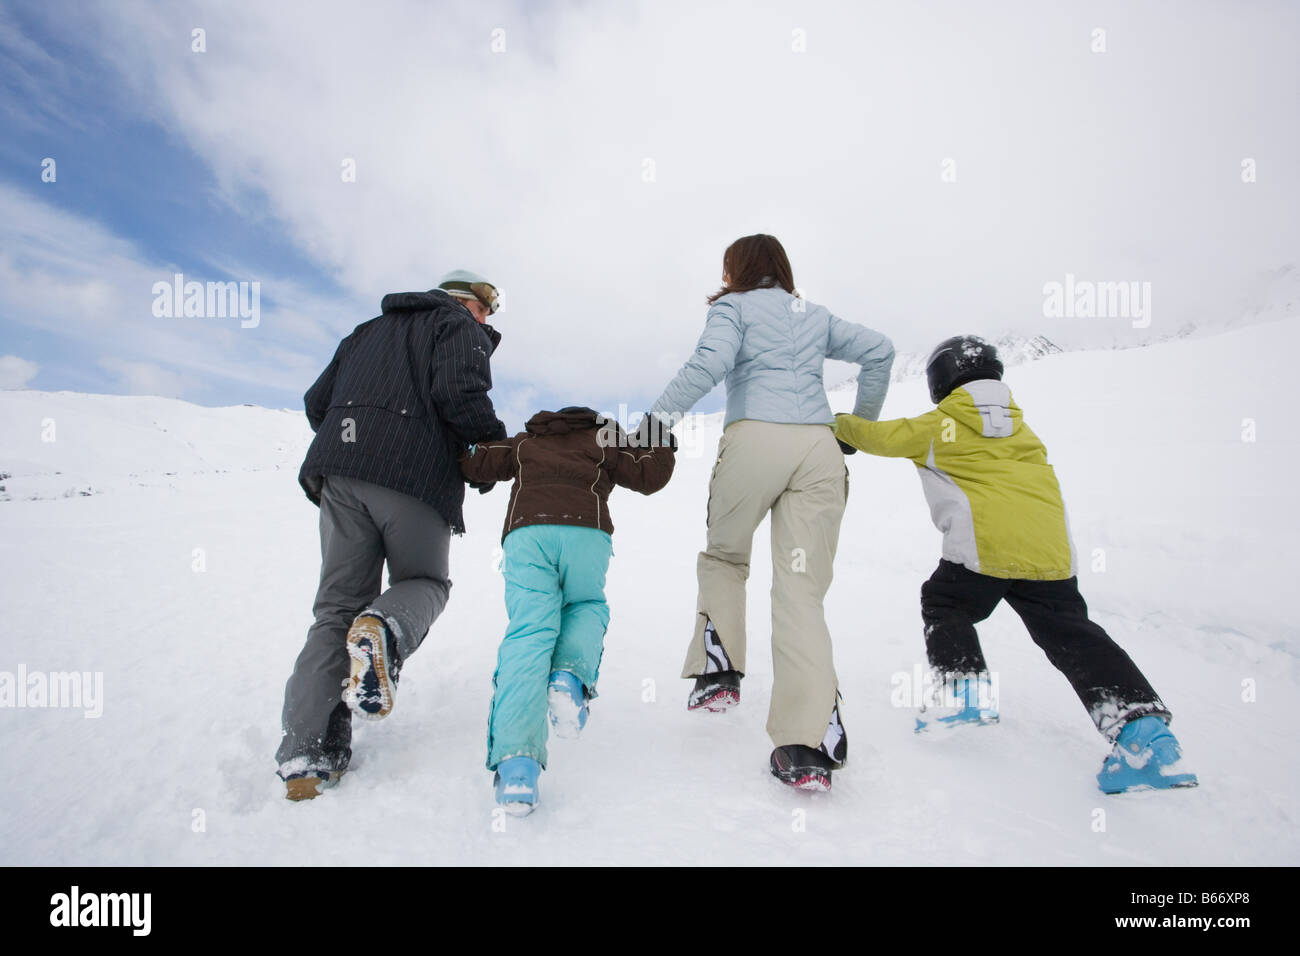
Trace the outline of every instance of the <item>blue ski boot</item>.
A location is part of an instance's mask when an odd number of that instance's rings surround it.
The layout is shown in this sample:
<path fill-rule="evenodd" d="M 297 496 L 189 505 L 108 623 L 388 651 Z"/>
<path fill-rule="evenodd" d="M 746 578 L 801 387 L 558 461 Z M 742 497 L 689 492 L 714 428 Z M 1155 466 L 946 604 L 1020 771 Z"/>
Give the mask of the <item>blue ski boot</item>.
<path fill-rule="evenodd" d="M 558 738 L 577 738 L 587 722 L 589 711 L 585 690 L 581 681 L 569 671 L 558 670 L 551 673 L 548 688 L 548 701 L 550 725 Z"/>
<path fill-rule="evenodd" d="M 950 676 L 943 680 L 935 703 L 929 707 L 923 706 L 916 720 L 915 732 L 920 733 L 968 725 L 981 725 L 998 723 L 999 719 L 995 689 L 988 673 L 983 672 L 972 676 Z"/>
<path fill-rule="evenodd" d="M 525 816 L 536 808 L 538 797 L 538 783 L 541 767 L 537 760 L 528 756 L 517 756 L 506 759 L 499 764 L 494 779 L 496 803 L 513 816 Z"/>
<path fill-rule="evenodd" d="M 1097 778 L 1101 791 L 1110 794 L 1148 790 L 1198 786 L 1197 776 L 1183 769 L 1181 747 L 1161 716 L 1147 715 L 1130 721 L 1124 725 L 1115 743 L 1113 752 L 1107 757 Z"/>

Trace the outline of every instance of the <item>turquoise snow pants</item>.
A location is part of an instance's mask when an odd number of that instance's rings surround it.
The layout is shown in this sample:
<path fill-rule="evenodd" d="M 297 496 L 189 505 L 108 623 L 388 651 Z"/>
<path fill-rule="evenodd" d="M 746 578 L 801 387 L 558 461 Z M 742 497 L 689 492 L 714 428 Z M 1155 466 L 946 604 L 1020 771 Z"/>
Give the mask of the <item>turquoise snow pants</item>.
<path fill-rule="evenodd" d="M 510 532 L 503 541 L 503 571 L 509 624 L 499 651 L 488 730 L 488 770 L 493 770 L 505 759 L 523 754 L 534 758 L 545 768 L 547 761 L 548 710 L 547 691 L 550 674 L 557 669 L 571 672 L 581 681 L 589 698 L 594 697 L 609 612 L 603 591 L 612 548 L 611 535 L 598 529 L 566 525 L 528 525 Z"/>

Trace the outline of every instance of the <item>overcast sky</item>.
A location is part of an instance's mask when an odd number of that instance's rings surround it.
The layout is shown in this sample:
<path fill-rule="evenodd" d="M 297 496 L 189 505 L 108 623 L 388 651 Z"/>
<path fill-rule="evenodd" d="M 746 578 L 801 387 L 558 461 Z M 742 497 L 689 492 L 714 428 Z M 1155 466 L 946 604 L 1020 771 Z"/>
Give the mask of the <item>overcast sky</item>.
<path fill-rule="evenodd" d="M 511 429 L 534 409 L 569 404 L 647 408 L 695 345 L 728 242 L 759 230 L 781 238 L 807 297 L 916 351 L 954 332 L 1034 331 L 1079 344 L 1131 335 L 1128 318 L 1045 318 L 1043 284 L 1065 278 L 1152 283 L 1151 335 L 1229 316 L 1268 273 L 1300 259 L 1300 5 L 1286 2 L 1006 3 L 425 3 L 3 4 L 0 118 L 0 386 L 174 395 L 206 404 L 258 403 L 295 407 L 343 334 L 375 314 L 385 292 L 428 289 L 451 267 L 482 271 L 503 290 L 495 397 Z M 260 282 L 261 320 L 155 317 L 153 284 L 178 272 L 188 279 Z M 44 159 L 55 159 L 55 181 L 42 181 Z"/>

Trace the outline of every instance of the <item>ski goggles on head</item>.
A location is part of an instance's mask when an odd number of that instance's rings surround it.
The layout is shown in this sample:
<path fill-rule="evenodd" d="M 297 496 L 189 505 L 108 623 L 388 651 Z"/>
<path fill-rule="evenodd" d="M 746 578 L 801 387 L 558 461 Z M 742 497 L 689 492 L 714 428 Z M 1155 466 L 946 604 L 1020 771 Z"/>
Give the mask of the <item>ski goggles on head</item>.
<path fill-rule="evenodd" d="M 472 299 L 476 300 L 486 307 L 489 315 L 494 314 L 499 308 L 499 295 L 495 287 L 486 282 L 452 282 L 439 287 L 450 295 L 462 299 Z"/>
<path fill-rule="evenodd" d="M 470 285 L 470 290 L 478 301 L 487 307 L 489 315 L 493 314 L 498 310 L 500 302 L 498 290 L 488 283 L 474 283 Z"/>

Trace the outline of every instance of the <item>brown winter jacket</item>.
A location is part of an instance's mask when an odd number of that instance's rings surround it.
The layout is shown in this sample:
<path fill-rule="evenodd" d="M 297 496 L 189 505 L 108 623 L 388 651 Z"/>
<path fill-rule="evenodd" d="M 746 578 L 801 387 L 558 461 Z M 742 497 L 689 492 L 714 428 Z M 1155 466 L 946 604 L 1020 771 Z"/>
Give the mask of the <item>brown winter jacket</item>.
<path fill-rule="evenodd" d="M 535 524 L 563 524 L 597 528 L 611 534 L 614 529 L 606 503 L 615 484 L 649 495 L 664 487 L 672 475 L 676 455 L 671 447 L 634 447 L 617 423 L 600 417 L 590 408 L 568 407 L 558 412 L 540 411 L 527 422 L 526 430 L 509 439 L 472 445 L 459 459 L 463 474 L 472 482 L 492 482 L 514 479 L 502 537 L 518 528 Z"/>

